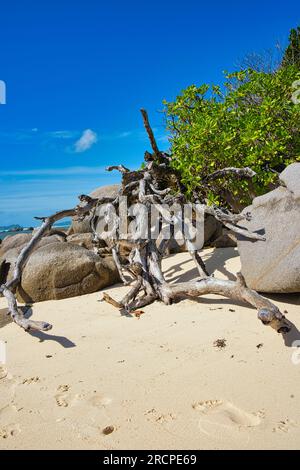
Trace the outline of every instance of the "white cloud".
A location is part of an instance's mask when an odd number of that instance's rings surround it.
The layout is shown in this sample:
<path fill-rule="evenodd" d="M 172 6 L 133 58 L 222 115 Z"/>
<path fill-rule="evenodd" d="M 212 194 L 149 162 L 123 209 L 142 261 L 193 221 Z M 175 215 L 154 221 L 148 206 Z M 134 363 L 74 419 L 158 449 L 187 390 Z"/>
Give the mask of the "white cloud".
<path fill-rule="evenodd" d="M 77 153 L 81 153 L 86 151 L 92 147 L 97 141 L 98 137 L 96 133 L 90 129 L 86 129 L 82 134 L 81 138 L 76 142 L 75 143 L 75 152 Z"/>

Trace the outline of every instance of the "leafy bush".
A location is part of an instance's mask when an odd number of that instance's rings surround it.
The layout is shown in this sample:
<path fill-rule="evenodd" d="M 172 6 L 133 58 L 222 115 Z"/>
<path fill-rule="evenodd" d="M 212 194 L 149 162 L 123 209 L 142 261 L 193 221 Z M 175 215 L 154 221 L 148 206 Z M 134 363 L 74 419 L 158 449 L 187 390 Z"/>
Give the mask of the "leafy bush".
<path fill-rule="evenodd" d="M 281 67 L 276 73 L 266 73 L 249 70 L 225 74 L 226 81 L 222 87 L 205 85 L 198 87 L 193 85 L 182 91 L 174 102 L 164 102 L 173 160 L 172 164 L 180 173 L 189 194 L 196 190 L 211 203 L 226 205 L 237 211 L 248 204 L 255 195 L 259 195 L 271 189 L 278 178 L 276 172 L 281 171 L 289 164 L 300 159 L 300 138 L 299 134 L 300 118 L 300 105 L 295 105 L 291 100 L 293 82 L 300 78 L 299 68 L 295 65 Z M 203 179 L 216 170 L 231 166 L 240 167 L 249 167 L 257 173 L 253 180 L 238 181 L 235 177 L 228 177 L 203 185 Z"/>

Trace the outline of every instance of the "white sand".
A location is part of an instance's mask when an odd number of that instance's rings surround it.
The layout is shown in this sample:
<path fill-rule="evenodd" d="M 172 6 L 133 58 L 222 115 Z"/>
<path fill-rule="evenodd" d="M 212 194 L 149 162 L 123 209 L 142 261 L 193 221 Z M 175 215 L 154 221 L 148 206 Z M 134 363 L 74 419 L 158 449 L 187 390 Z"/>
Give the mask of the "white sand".
<path fill-rule="evenodd" d="M 50 334 L 27 334 L 12 323 L 0 328 L 0 340 L 7 342 L 7 364 L 0 369 L 0 423 L 0 448 L 7 449 L 220 449 L 300 448 L 300 365 L 294 365 L 291 360 L 294 349 L 288 345 L 300 336 L 296 329 L 283 341 L 282 337 L 269 327 L 265 327 L 256 319 L 256 311 L 246 306 L 232 304 L 230 300 L 211 296 L 194 303 L 189 300 L 167 307 L 158 302 L 144 309 L 145 313 L 140 319 L 124 317 L 112 306 L 100 301 L 101 292 L 71 299 L 34 304 L 32 317 L 51 322 L 54 326 Z M 219 266 L 218 277 L 239 271 L 239 258 L 233 248 L 214 251 L 206 250 L 205 255 L 209 269 Z M 164 263 L 168 278 L 186 280 L 197 274 L 187 253 L 170 256 Z M 300 327 L 300 296 L 274 296 L 277 305 L 283 310 L 288 310 L 288 318 Z M 115 287 L 106 291 L 119 299 L 128 288 Z M 226 347 L 220 350 L 213 346 L 214 340 L 226 338 Z M 114 431 L 106 436 L 101 431 L 108 426 L 114 426 Z M 0 299 L 0 308 L 6 307 L 4 299 Z"/>

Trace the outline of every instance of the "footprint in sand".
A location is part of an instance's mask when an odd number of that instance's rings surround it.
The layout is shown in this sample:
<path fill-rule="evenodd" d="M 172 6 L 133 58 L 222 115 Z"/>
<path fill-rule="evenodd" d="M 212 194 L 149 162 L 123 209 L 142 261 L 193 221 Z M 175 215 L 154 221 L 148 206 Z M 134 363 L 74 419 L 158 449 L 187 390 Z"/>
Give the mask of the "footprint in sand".
<path fill-rule="evenodd" d="M 201 413 L 201 417 L 199 423 L 199 428 L 204 432 L 208 434 L 221 427 L 234 429 L 235 428 L 238 430 L 243 427 L 255 427 L 259 425 L 263 417 L 263 412 L 253 413 L 246 412 L 229 402 L 220 400 L 210 400 L 206 401 L 201 401 L 193 404 L 192 406 L 194 410 Z"/>
<path fill-rule="evenodd" d="M 112 400 L 111 398 L 103 396 L 103 395 L 96 393 L 89 398 L 88 398 L 87 402 L 91 405 L 95 407 L 105 407 L 111 404 Z"/>
<path fill-rule="evenodd" d="M 0 379 L 3 379 L 7 377 L 8 373 L 7 369 L 3 366 L 0 366 Z"/>
<path fill-rule="evenodd" d="M 14 437 L 18 434 L 20 433 L 20 426 L 17 424 L 10 424 L 0 428 L 0 438 L 5 439 L 12 437 Z"/>
<path fill-rule="evenodd" d="M 55 398 L 57 406 L 62 407 L 68 407 L 69 405 L 69 395 L 68 393 L 70 389 L 70 386 L 68 385 L 60 385 L 57 390 L 57 392 L 55 396 Z"/>
<path fill-rule="evenodd" d="M 92 407 L 100 408 L 104 408 L 112 403 L 112 399 L 103 395 L 99 393 L 94 392 L 93 394 L 79 393 L 71 396 L 70 391 L 70 385 L 60 385 L 57 390 L 55 397 L 56 402 L 58 406 L 63 407 L 73 406 L 88 405 Z"/>
<path fill-rule="evenodd" d="M 27 385 L 39 382 L 40 380 L 40 378 L 36 376 L 34 377 L 27 378 L 22 381 L 22 385 Z"/>
<path fill-rule="evenodd" d="M 283 432 L 287 433 L 288 432 L 294 427 L 294 428 L 298 426 L 297 425 L 295 422 L 288 419 L 287 419 L 280 421 L 272 430 L 272 432 Z"/>
<path fill-rule="evenodd" d="M 175 420 L 176 419 L 175 415 L 171 413 L 166 413 L 168 414 L 160 414 L 155 420 L 157 423 L 162 424 L 171 422 Z"/>
<path fill-rule="evenodd" d="M 148 417 L 145 419 L 150 420 L 156 422 L 160 424 L 168 423 L 173 421 L 177 418 L 176 417 L 174 414 L 170 413 L 163 414 L 159 412 L 154 408 L 149 410 L 148 410 L 143 414 Z"/>
<path fill-rule="evenodd" d="M 8 419 L 10 420 L 11 419 L 11 415 L 20 411 L 20 408 L 17 407 L 13 402 L 8 403 L 0 409 L 0 419 L 2 422 L 8 420 Z"/>

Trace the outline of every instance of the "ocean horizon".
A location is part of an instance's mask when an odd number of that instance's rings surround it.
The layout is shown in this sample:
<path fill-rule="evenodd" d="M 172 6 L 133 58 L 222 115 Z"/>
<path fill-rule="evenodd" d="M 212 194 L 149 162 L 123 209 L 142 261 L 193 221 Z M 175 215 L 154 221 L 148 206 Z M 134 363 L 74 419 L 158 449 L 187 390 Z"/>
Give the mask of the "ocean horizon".
<path fill-rule="evenodd" d="M 13 236 L 22 233 L 31 233 L 36 229 L 40 227 L 38 226 L 30 228 L 21 228 L 17 230 L 8 230 L 10 229 L 0 231 L 0 240 L 2 240 L 6 238 L 7 237 Z M 70 227 L 71 223 L 66 223 L 63 225 L 53 225 L 54 228 L 63 229 L 67 229 Z"/>

